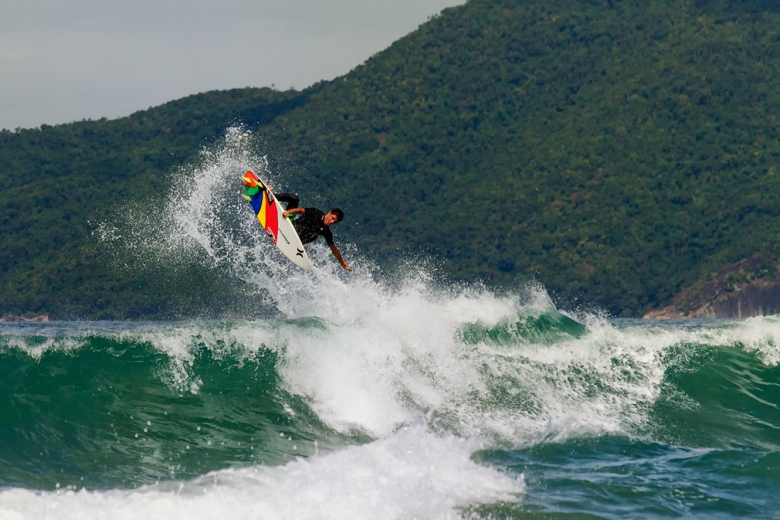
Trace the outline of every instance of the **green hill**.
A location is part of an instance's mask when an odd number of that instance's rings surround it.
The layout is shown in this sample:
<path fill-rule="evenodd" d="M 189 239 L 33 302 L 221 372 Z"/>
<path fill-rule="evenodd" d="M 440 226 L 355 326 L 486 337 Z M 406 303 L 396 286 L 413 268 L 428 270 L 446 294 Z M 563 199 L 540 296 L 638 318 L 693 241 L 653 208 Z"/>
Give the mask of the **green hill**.
<path fill-rule="evenodd" d="M 313 96 L 307 104 L 274 122 L 285 130 L 276 136 L 293 156 L 304 159 L 301 170 L 312 173 L 305 183 L 321 181 L 318 192 L 337 186 L 331 193 L 354 217 L 351 230 L 371 252 L 431 245 L 450 261 L 451 271 L 465 278 L 482 277 L 501 283 L 533 273 L 548 289 L 571 298 L 578 297 L 598 303 L 616 314 L 634 315 L 671 297 L 683 286 L 721 266 L 766 250 L 777 252 L 778 206 L 776 163 L 780 151 L 776 120 L 780 99 L 780 14 L 773 4 L 757 2 L 697 2 L 689 0 L 617 1 L 517 1 L 473 0 L 463 7 L 451 9 Z"/>
<path fill-rule="evenodd" d="M 591 302 L 619 315 L 637 315 L 664 302 L 717 269 L 756 254 L 780 256 L 777 160 L 780 154 L 776 121 L 780 100 L 780 10 L 775 2 L 752 0 L 472 0 L 462 7 L 450 8 L 345 76 L 299 93 L 245 90 L 195 96 L 115 121 L 85 122 L 0 135 L 0 205 L 5 208 L 0 253 L 1 312 L 54 312 L 73 308 L 88 316 L 155 315 L 188 305 L 164 301 L 172 296 L 154 279 L 133 280 L 95 264 L 94 242 L 85 232 L 88 219 L 99 219 L 108 208 L 104 192 L 111 189 L 125 198 L 143 198 L 165 186 L 167 174 L 233 121 L 244 120 L 263 140 L 274 168 L 290 170 L 303 197 L 316 193 L 344 208 L 348 216 L 338 233 L 371 257 L 436 253 L 450 275 L 508 285 L 533 277 L 564 301 Z M 181 299 L 195 308 L 209 290 L 227 290 L 222 280 L 210 284 L 184 283 Z"/>
<path fill-rule="evenodd" d="M 294 92 L 281 93 L 266 89 L 244 89 L 195 95 L 113 121 L 87 121 L 38 129 L 0 132 L 0 238 L 0 314 L 49 314 L 54 317 L 88 317 L 111 318 L 181 315 L 203 308 L 206 301 L 221 301 L 213 296 L 231 291 L 229 280 L 214 279 L 213 273 L 205 277 L 194 261 L 189 269 L 154 274 L 120 270 L 93 234 L 96 224 L 110 217 L 118 204 L 153 197 L 168 186 L 168 174 L 238 120 L 256 126 L 268 122 L 305 101 L 307 95 Z M 131 255 L 122 261 L 134 262 Z"/>

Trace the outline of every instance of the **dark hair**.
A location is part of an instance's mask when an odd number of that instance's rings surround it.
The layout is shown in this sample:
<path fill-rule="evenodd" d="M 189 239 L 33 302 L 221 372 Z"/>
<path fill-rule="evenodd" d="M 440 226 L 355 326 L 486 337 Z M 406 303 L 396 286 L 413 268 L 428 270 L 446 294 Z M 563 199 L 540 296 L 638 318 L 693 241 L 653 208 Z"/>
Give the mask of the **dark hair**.
<path fill-rule="evenodd" d="M 336 216 L 338 220 L 336 221 L 338 222 L 342 221 L 344 217 L 344 215 L 343 211 L 339 208 L 334 208 L 329 212 Z"/>

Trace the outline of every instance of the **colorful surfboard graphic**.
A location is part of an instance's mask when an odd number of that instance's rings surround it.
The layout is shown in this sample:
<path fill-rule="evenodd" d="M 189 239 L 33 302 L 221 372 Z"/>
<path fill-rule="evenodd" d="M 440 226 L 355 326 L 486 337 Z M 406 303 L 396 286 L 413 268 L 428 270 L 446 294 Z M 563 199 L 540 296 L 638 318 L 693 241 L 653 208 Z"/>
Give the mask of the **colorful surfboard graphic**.
<path fill-rule="evenodd" d="M 278 213 L 275 198 L 269 198 L 268 192 L 260 179 L 252 171 L 247 171 L 243 178 L 246 189 L 247 197 L 251 204 L 257 218 L 263 228 L 272 238 L 275 245 L 278 239 Z"/>

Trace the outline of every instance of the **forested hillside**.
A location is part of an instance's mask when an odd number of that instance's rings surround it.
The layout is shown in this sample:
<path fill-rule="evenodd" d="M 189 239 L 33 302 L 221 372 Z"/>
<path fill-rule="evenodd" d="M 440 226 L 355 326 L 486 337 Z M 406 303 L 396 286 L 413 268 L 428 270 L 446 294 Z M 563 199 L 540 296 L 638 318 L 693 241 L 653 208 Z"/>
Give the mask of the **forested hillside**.
<path fill-rule="evenodd" d="M 54 317 L 92 317 L 109 318 L 166 316 L 203 308 L 204 301 L 220 302 L 219 295 L 231 290 L 229 279 L 215 279 L 200 272 L 194 259 L 190 268 L 175 272 L 143 273 L 122 269 L 94 235 L 97 224 L 130 201 L 157 196 L 168 187 L 168 174 L 222 134 L 225 127 L 238 121 L 255 126 L 266 123 L 305 100 L 307 96 L 294 92 L 281 93 L 266 89 L 243 89 L 196 95 L 113 121 L 90 121 L 11 132 L 0 131 L 0 205 L 3 209 L 0 224 L 0 314 L 48 314 Z M 129 254 L 124 262 L 138 261 Z"/>
<path fill-rule="evenodd" d="M 298 93 L 251 89 L 195 96 L 114 121 L 97 121 L 0 134 L 0 204 L 4 209 L 0 250 L 0 312 L 42 312 L 107 317 L 164 315 L 171 295 L 159 279 L 132 280 L 101 263 L 86 223 L 104 215 L 113 199 L 143 199 L 166 185 L 166 175 L 233 122 L 244 121 L 268 149 L 273 168 L 289 171 L 303 197 L 316 193 L 343 207 L 348 215 L 338 232 L 371 259 L 401 251 L 405 256 L 436 253 L 446 271 L 457 277 L 508 285 L 534 277 L 565 302 L 580 299 L 620 315 L 637 315 L 664 302 L 717 269 L 755 254 L 780 255 L 777 160 L 780 155 L 776 118 L 780 104 L 780 14 L 776 3 L 759 0 L 472 0 L 462 7 L 448 9 L 347 75 Z M 227 290 L 224 279 L 198 283 L 195 267 L 177 287 L 194 307 L 212 291 Z"/>
<path fill-rule="evenodd" d="M 312 97 L 306 105 L 275 122 L 283 131 L 275 135 L 292 155 L 303 160 L 302 167 L 323 192 L 333 183 L 332 197 L 349 210 L 351 231 L 372 252 L 434 245 L 457 275 L 505 283 L 532 275 L 557 294 L 593 301 L 617 314 L 635 315 L 673 296 L 682 287 L 720 267 L 759 252 L 778 253 L 779 207 L 777 164 L 779 153 L 777 118 L 780 105 L 780 16 L 776 3 L 743 1 L 653 0 L 527 1 L 473 0 L 464 7 L 449 10 Z"/>

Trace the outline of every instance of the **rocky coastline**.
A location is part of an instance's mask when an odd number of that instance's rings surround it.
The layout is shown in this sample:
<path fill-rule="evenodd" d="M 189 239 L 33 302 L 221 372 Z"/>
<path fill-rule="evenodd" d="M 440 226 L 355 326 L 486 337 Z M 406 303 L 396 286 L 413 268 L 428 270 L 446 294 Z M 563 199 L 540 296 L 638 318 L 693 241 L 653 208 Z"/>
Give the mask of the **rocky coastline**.
<path fill-rule="evenodd" d="M 780 274 L 777 258 L 761 255 L 755 255 L 739 262 L 727 266 L 712 275 L 710 279 L 696 288 L 682 292 L 673 298 L 669 305 L 646 313 L 643 317 L 649 319 L 743 318 L 772 315 L 780 313 Z"/>
<path fill-rule="evenodd" d="M 21 316 L 15 316 L 11 314 L 6 314 L 0 317 L 0 322 L 46 322 L 50 321 L 48 315 L 42 315 L 28 318 Z"/>

